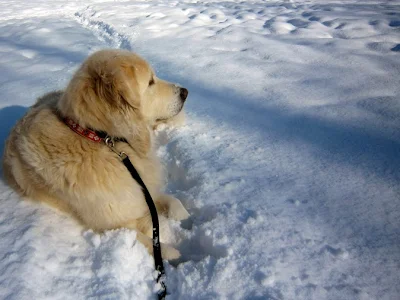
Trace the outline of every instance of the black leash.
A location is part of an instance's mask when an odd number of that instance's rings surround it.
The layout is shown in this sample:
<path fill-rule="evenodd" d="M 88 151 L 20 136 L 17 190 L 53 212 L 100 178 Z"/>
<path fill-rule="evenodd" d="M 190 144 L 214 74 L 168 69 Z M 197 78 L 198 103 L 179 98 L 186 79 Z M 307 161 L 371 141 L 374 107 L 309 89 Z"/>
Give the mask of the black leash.
<path fill-rule="evenodd" d="M 130 173 L 133 178 L 137 181 L 142 188 L 144 193 L 146 202 L 149 208 L 151 215 L 153 227 L 153 251 L 155 266 L 156 271 L 158 272 L 157 281 L 161 286 L 158 296 L 159 299 L 165 299 L 166 294 L 167 290 L 166 291 L 165 276 L 165 272 L 162 259 L 161 251 L 161 247 L 159 239 L 159 223 L 158 216 L 155 205 L 150 194 L 148 190 L 137 171 L 134 167 L 129 159 L 129 157 L 125 155 L 126 156 L 122 161 Z"/>
<path fill-rule="evenodd" d="M 162 300 L 165 299 L 167 292 L 165 281 L 166 279 L 161 252 L 161 248 L 159 234 L 159 223 L 157 211 L 153 200 L 146 186 L 141 178 L 139 174 L 131 162 L 128 156 L 123 152 L 118 152 L 114 147 L 114 140 L 107 136 L 104 140 L 107 146 L 114 152 L 119 156 L 123 163 L 130 173 L 133 179 L 142 187 L 146 202 L 149 208 L 152 220 L 153 230 L 153 253 L 155 265 L 155 268 L 158 274 L 157 277 L 156 282 L 160 284 L 160 289 L 158 292 L 158 299 Z"/>

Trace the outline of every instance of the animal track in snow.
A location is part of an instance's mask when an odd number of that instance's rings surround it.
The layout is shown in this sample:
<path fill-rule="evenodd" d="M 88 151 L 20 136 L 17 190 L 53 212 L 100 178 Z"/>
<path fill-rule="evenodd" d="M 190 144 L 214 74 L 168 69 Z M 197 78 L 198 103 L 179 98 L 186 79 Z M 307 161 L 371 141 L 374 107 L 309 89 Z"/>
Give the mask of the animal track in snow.
<path fill-rule="evenodd" d="M 340 248 L 335 248 L 329 245 L 325 245 L 321 250 L 321 253 L 327 253 L 335 257 L 343 259 L 347 259 L 349 255 L 349 254 L 347 251 L 343 250 Z"/>
<path fill-rule="evenodd" d="M 124 49 L 131 50 L 130 39 L 116 31 L 112 26 L 102 21 L 98 20 L 98 21 L 88 17 L 84 13 L 76 12 L 74 15 L 79 23 L 83 26 L 89 28 L 97 35 L 99 39 L 105 42 L 114 48 L 119 48 Z"/>

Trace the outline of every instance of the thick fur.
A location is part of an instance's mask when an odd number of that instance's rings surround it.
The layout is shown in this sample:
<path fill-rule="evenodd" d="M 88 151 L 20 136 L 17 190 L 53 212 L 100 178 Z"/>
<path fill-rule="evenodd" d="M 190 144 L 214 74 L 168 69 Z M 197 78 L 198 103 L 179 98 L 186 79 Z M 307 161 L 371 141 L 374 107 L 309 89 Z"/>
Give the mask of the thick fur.
<path fill-rule="evenodd" d="M 138 56 L 128 51 L 114 50 L 102 50 L 91 55 L 76 72 L 65 91 L 52 92 L 40 98 L 37 102 L 17 124 L 12 131 L 6 143 L 3 160 L 3 167 L 5 179 L 20 195 L 38 201 L 47 203 L 75 217 L 86 227 L 99 231 L 124 227 L 137 230 L 137 238 L 152 252 L 152 228 L 150 215 L 141 188 L 133 179 L 117 156 L 105 144 L 93 142 L 75 133 L 62 121 L 62 117 L 69 117 L 84 127 L 104 131 L 113 136 L 126 138 L 130 144 L 120 142 L 115 144 L 116 150 L 125 152 L 137 169 L 155 201 L 159 214 L 179 220 L 186 219 L 189 215 L 178 199 L 161 193 L 165 183 L 162 168 L 153 150 L 152 128 L 179 115 L 187 95 L 187 90 L 157 78 L 148 63 Z M 179 257 L 179 252 L 170 246 L 162 245 L 164 258 L 171 259 Z"/>

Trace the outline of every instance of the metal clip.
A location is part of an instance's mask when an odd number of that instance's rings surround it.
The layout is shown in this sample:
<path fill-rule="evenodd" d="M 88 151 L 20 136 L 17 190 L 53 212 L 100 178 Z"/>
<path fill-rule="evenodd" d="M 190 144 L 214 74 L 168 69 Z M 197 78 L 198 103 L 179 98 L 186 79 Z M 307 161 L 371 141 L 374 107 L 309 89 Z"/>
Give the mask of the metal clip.
<path fill-rule="evenodd" d="M 127 156 L 125 152 L 119 152 L 115 149 L 115 145 L 114 140 L 112 137 L 107 136 L 104 141 L 106 145 L 107 145 L 109 149 L 118 155 L 122 162 Z"/>

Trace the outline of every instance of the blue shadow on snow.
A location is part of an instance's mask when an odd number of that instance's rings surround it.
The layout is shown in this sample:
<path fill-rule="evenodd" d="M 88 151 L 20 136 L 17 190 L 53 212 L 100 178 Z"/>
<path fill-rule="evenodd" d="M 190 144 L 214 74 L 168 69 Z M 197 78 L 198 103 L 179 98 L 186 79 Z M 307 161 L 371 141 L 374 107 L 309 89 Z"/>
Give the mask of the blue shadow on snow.
<path fill-rule="evenodd" d="M 22 118 L 28 109 L 27 107 L 14 105 L 6 107 L 0 109 L 0 158 L 2 159 L 6 140 L 11 130 L 20 118 Z M 2 162 L 0 165 L 0 177 L 3 177 L 2 170 Z"/>

